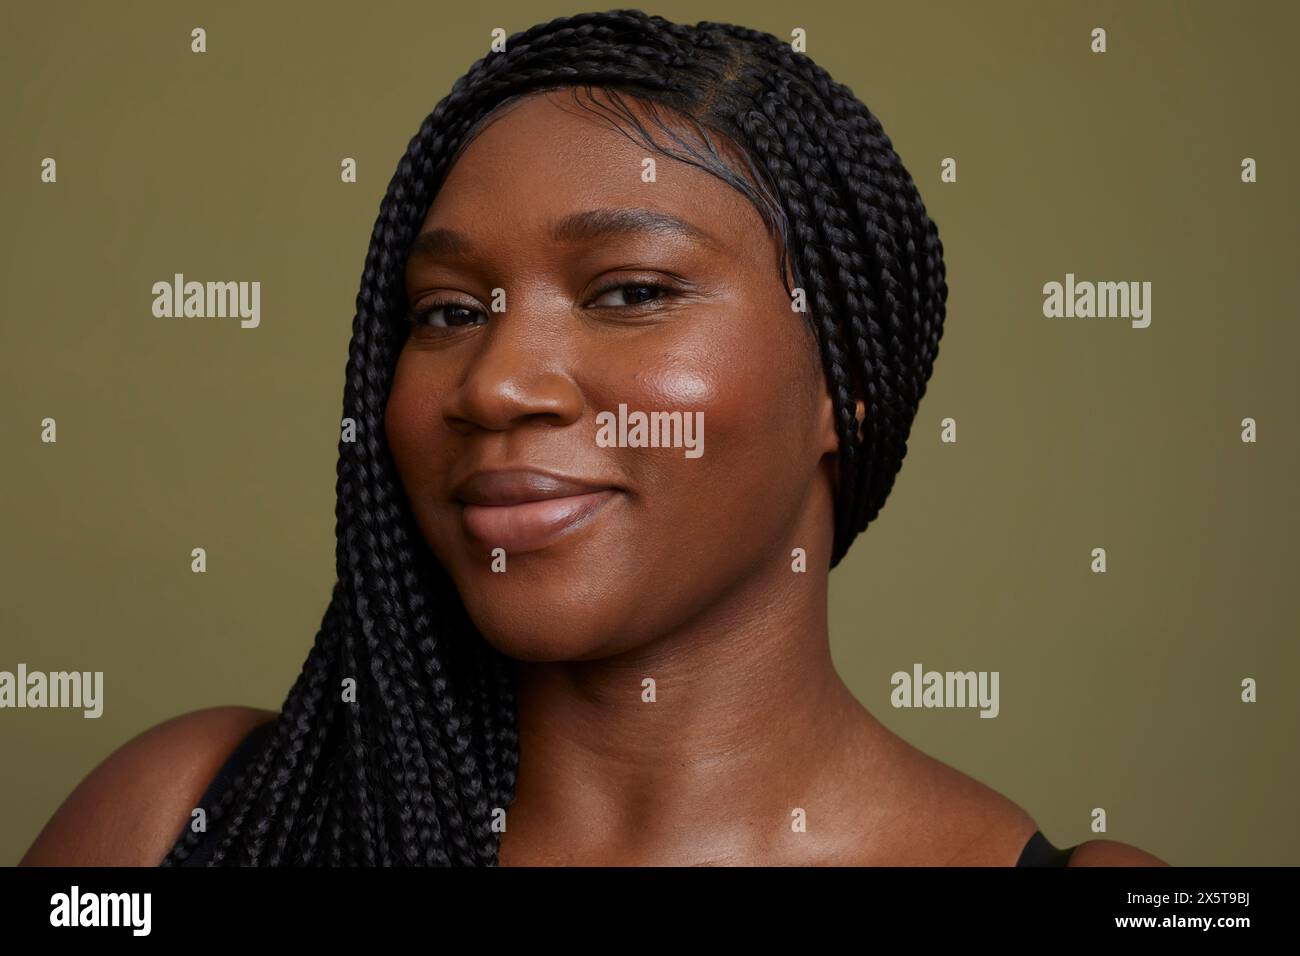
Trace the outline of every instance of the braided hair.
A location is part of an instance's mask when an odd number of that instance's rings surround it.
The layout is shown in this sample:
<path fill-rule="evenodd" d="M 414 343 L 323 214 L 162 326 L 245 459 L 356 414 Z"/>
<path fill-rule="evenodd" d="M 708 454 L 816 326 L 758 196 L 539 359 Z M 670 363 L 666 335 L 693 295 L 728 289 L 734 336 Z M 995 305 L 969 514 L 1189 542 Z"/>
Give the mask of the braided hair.
<path fill-rule="evenodd" d="M 459 78 L 411 139 L 383 198 L 366 255 L 346 367 L 342 414 L 356 423 L 356 440 L 339 442 L 336 491 L 337 580 L 312 649 L 264 746 L 210 810 L 206 834 L 186 830 L 161 865 L 180 865 L 207 839 L 211 850 L 207 865 L 496 865 L 500 838 L 492 823 L 513 799 L 519 756 L 511 662 L 478 635 L 453 584 L 420 536 L 385 440 L 383 417 L 396 362 L 404 343 L 403 276 L 410 246 L 450 166 L 494 110 L 513 99 L 546 89 L 598 89 L 697 125 L 707 147 L 673 154 L 707 169 L 746 194 L 779 237 L 784 265 L 802 290 L 835 411 L 840 442 L 831 568 L 881 509 L 904 459 L 909 431 L 937 355 L 947 293 L 941 243 L 911 178 L 876 118 L 849 90 L 789 44 L 765 33 L 724 23 L 677 24 L 635 9 L 562 17 L 514 35 Z M 724 136 L 741 160 L 728 162 L 708 131 Z"/>

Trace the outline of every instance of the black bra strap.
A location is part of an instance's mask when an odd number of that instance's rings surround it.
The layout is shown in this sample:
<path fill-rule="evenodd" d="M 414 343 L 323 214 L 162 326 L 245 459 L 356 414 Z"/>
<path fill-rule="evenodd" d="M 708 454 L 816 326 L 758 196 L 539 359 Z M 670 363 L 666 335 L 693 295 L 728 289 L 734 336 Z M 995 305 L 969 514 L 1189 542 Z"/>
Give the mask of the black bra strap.
<path fill-rule="evenodd" d="M 256 727 L 245 736 L 226 760 L 208 786 L 199 803 L 205 811 L 209 811 L 240 771 L 257 756 L 278 723 L 278 719 L 272 719 Z M 186 866 L 203 865 L 212 849 L 205 839 L 181 865 Z M 184 837 L 189 823 L 177 838 Z"/>
<path fill-rule="evenodd" d="M 1058 849 L 1040 831 L 1036 831 L 1026 843 L 1016 864 L 1017 867 L 1061 867 L 1066 866 L 1074 848 Z"/>
<path fill-rule="evenodd" d="M 264 741 L 274 731 L 277 720 L 270 720 L 256 727 L 245 736 L 227 759 L 209 785 L 200 802 L 201 807 L 210 808 L 226 787 L 230 785 L 238 772 L 258 754 Z"/>

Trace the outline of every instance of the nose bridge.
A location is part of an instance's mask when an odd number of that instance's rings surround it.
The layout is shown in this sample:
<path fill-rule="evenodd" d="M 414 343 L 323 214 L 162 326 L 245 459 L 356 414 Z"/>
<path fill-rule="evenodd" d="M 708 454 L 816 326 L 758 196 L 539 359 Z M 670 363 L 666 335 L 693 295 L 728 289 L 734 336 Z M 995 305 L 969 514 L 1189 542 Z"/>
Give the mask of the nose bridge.
<path fill-rule="evenodd" d="M 449 415 L 487 429 L 503 429 L 524 418 L 540 415 L 554 419 L 556 424 L 576 420 L 582 413 L 583 399 L 571 367 L 575 352 L 570 337 L 577 332 L 556 304 L 548 305 L 546 294 L 530 296 L 521 291 L 507 297 L 506 312 L 487 312 L 487 324 L 475 342 Z"/>

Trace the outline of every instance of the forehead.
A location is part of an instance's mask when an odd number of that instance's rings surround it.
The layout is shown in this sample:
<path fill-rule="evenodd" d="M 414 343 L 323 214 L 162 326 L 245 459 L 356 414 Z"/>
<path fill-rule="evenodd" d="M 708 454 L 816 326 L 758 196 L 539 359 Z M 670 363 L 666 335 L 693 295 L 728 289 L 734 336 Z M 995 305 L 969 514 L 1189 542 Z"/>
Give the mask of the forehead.
<path fill-rule="evenodd" d="M 738 251 L 754 253 L 770 241 L 763 219 L 745 196 L 710 173 L 650 148 L 623 116 L 617 119 L 623 130 L 614 127 L 612 119 L 577 104 L 570 89 L 531 94 L 499 110 L 457 159 L 425 216 L 424 229 L 443 227 L 469 233 L 542 234 L 552 223 L 572 213 L 589 209 L 625 206 L 661 210 L 700 225 Z M 680 148 L 640 105 L 625 95 L 623 99 L 655 141 L 677 152 Z M 705 149 L 694 132 L 661 107 L 657 114 L 697 149 Z M 606 101 L 597 90 L 596 110 L 608 112 Z M 654 180 L 646 181 L 647 160 L 654 160 Z M 709 132 L 721 148 L 729 148 L 718 133 Z M 728 164 L 741 169 L 733 157 Z"/>

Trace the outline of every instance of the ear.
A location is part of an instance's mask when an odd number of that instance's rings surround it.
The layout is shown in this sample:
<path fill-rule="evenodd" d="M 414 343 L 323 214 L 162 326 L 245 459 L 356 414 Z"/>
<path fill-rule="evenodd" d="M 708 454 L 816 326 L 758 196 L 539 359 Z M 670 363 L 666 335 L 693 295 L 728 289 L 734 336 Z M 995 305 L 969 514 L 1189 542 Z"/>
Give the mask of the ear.
<path fill-rule="evenodd" d="M 819 418 L 820 440 L 823 453 L 835 454 L 839 449 L 839 439 L 836 427 L 836 417 L 834 403 L 829 393 L 823 393 L 819 405 Z M 860 398 L 856 403 L 857 435 L 860 441 L 863 437 L 862 425 L 865 421 L 865 404 Z"/>

